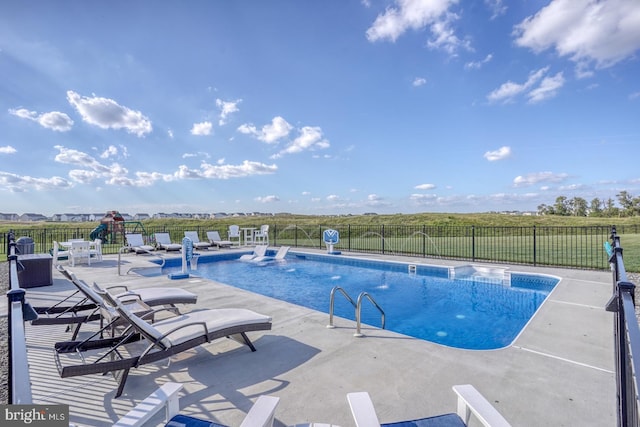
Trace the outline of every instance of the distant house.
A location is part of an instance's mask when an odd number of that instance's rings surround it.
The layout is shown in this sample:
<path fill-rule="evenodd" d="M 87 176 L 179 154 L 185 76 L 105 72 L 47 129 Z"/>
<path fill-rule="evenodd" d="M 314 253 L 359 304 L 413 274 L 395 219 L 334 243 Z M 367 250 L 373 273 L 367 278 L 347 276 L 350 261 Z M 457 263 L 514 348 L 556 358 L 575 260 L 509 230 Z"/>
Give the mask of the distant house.
<path fill-rule="evenodd" d="M 19 215 L 15 213 L 0 213 L 0 220 L 7 221 L 18 221 L 19 219 Z"/>
<path fill-rule="evenodd" d="M 151 217 L 149 214 L 145 213 L 138 213 L 134 214 L 134 219 L 140 221 L 150 219 Z"/>
<path fill-rule="evenodd" d="M 59 221 L 66 222 L 82 222 L 85 220 L 83 215 L 81 214 L 69 213 L 64 213 L 59 215 Z"/>
<path fill-rule="evenodd" d="M 20 215 L 18 219 L 20 221 L 47 221 L 49 218 L 41 214 L 31 213 L 25 213 L 21 215 Z"/>

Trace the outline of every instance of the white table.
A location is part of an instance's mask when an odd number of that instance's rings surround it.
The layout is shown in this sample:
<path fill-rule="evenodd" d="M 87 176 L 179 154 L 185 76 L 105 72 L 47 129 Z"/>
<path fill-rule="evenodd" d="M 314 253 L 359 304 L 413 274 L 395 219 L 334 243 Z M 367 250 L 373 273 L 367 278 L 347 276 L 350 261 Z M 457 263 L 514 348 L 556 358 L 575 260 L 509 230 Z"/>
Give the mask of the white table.
<path fill-rule="evenodd" d="M 87 254 L 86 258 L 87 260 L 87 264 L 90 265 L 91 263 L 91 252 L 96 250 L 98 244 L 94 241 L 87 241 L 80 239 L 73 240 L 60 242 L 58 244 L 65 249 L 70 252 L 68 257 L 69 263 L 73 266 L 75 266 L 75 258 L 71 253 L 75 244 L 79 244 L 86 248 Z"/>
<path fill-rule="evenodd" d="M 244 241 L 244 245 L 253 245 L 255 242 L 254 236 L 255 232 L 258 229 L 255 227 L 243 227 L 239 229 L 242 231 Z"/>

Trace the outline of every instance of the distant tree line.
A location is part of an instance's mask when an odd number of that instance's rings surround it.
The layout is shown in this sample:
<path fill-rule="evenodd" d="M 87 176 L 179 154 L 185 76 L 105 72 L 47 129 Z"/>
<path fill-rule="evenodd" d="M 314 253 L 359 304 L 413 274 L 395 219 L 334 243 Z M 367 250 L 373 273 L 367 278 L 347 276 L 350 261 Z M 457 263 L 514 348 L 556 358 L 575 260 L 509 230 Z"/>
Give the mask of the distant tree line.
<path fill-rule="evenodd" d="M 640 197 L 634 197 L 626 191 L 622 191 L 616 195 L 618 206 L 612 198 L 605 200 L 597 198 L 592 199 L 590 203 L 586 200 L 580 197 L 575 197 L 570 199 L 564 196 L 557 197 L 553 205 L 542 204 L 538 206 L 538 215 L 545 215 L 571 216 L 590 217 L 631 217 L 640 215 Z"/>

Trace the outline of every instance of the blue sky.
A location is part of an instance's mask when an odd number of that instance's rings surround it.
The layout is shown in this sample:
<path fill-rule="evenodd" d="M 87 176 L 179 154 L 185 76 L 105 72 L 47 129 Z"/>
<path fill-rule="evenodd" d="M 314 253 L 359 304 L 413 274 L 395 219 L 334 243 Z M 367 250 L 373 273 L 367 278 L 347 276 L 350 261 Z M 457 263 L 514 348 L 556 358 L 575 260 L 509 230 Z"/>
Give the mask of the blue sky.
<path fill-rule="evenodd" d="M 609 199 L 622 190 L 640 196 L 640 2 L 636 0 L 522 0 L 431 0 L 109 1 L 1 1 L 0 6 L 0 212 L 10 213 L 99 213 L 114 209 L 131 214 L 165 212 L 288 212 L 306 214 L 453 212 L 536 210 L 540 204 L 553 204 L 557 196 Z"/>

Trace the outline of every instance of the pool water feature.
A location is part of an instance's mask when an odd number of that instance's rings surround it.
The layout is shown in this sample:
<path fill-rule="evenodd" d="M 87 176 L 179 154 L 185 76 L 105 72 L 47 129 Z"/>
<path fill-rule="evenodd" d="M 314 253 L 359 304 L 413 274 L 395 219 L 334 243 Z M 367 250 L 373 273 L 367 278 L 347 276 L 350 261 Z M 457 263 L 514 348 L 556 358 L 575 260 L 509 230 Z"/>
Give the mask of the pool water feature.
<path fill-rule="evenodd" d="M 233 259 L 219 260 L 214 256 L 201 256 L 196 270 L 191 273 L 236 287 L 327 313 L 329 308 L 331 290 L 336 286 L 342 287 L 354 300 L 361 292 L 368 292 L 386 313 L 386 329 L 417 338 L 452 347 L 475 350 L 499 349 L 511 344 L 533 316 L 560 279 L 549 276 L 511 272 L 509 287 L 501 280 L 467 277 L 462 280 L 449 280 L 450 268 L 417 264 L 411 270 L 407 264 L 322 255 L 296 255 L 290 253 L 283 262 L 254 263 L 237 261 L 237 253 Z M 334 316 L 355 320 L 354 307 L 345 299 L 336 294 Z M 362 304 L 361 323 L 380 327 L 380 312 L 371 304 Z M 177 271 L 181 268 L 168 262 L 162 273 Z"/>

